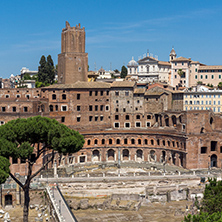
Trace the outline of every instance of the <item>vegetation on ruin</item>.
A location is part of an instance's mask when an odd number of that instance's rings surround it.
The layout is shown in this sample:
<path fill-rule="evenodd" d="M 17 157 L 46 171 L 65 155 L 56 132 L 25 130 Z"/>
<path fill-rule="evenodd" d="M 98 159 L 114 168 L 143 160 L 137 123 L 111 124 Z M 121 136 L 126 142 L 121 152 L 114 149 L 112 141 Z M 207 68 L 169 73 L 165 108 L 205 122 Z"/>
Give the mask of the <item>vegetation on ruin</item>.
<path fill-rule="evenodd" d="M 215 179 L 209 179 L 209 184 L 206 184 L 204 194 L 203 200 L 201 201 L 200 208 L 200 213 L 196 215 L 191 215 L 189 214 L 188 216 L 184 218 L 184 222 L 210 222 L 214 222 L 218 221 L 222 222 L 222 181 L 218 181 L 214 178 Z"/>
<path fill-rule="evenodd" d="M 23 220 L 24 222 L 28 221 L 29 204 L 30 200 L 29 194 L 30 184 L 33 178 L 39 174 L 48 164 L 54 160 L 55 152 L 65 155 L 79 151 L 82 147 L 84 143 L 84 137 L 76 131 L 69 129 L 69 128 L 53 119 L 37 116 L 24 119 L 20 118 L 15 120 L 10 121 L 4 125 L 0 126 L 0 174 L 0 182 L 3 183 L 7 178 L 9 174 L 21 188 L 24 192 L 24 197 Z M 19 158 L 27 163 L 27 167 L 26 180 L 24 184 L 14 175 L 9 171 L 9 163 L 8 159 L 11 158 L 15 159 Z M 42 160 L 42 166 L 35 172 L 33 172 L 33 167 L 38 159 Z M 46 158 L 42 158 L 43 153 Z"/>
<path fill-rule="evenodd" d="M 120 76 L 121 78 L 125 78 L 127 75 L 127 68 L 124 66 L 122 66 Z"/>

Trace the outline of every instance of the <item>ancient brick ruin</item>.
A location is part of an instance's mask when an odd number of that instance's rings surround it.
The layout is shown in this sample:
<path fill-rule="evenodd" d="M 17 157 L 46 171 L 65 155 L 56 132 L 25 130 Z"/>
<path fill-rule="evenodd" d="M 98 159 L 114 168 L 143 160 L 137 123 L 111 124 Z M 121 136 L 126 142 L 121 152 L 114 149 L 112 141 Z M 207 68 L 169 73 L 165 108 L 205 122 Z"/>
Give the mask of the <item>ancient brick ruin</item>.
<path fill-rule="evenodd" d="M 183 92 L 174 90 L 164 85 L 157 83 L 148 88 L 141 88 L 133 81 L 116 81 L 112 83 L 90 82 L 86 81 L 88 58 L 85 52 L 85 31 L 78 26 L 71 28 L 68 23 L 62 33 L 62 52 L 59 56 L 59 78 L 62 84 L 56 84 L 45 88 L 29 89 L 24 88 L 0 89 L 0 123 L 3 124 L 13 119 L 39 115 L 53 118 L 73 129 L 78 130 L 85 138 L 84 148 L 77 153 L 59 158 L 57 163 L 61 166 L 66 165 L 92 163 L 116 162 L 120 161 L 148 162 L 176 165 L 189 169 L 215 167 L 222 168 L 222 135 L 221 131 L 222 123 L 222 117 L 209 110 L 199 111 L 183 111 Z M 26 170 L 26 165 L 23 160 L 11 160 L 11 167 L 12 173 L 18 172 L 24 175 Z M 50 154 L 45 154 L 34 166 L 34 171 L 38 169 Z"/>

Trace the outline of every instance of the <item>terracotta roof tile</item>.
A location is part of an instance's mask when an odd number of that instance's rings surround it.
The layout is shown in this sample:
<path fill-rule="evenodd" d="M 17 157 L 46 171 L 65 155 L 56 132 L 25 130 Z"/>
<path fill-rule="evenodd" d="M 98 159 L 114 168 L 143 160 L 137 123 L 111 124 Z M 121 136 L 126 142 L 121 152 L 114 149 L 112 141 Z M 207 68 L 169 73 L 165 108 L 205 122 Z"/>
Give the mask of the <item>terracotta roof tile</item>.
<path fill-rule="evenodd" d="M 144 94 L 146 90 L 145 88 L 138 88 L 134 89 L 134 94 Z"/>
<path fill-rule="evenodd" d="M 175 61 L 191 61 L 191 60 L 181 56 L 182 57 L 175 58 L 173 61 L 172 59 L 173 63 Z"/>
<path fill-rule="evenodd" d="M 51 85 L 47 87 L 43 87 L 45 88 L 48 89 L 52 88 L 50 89 L 68 89 L 66 88 L 78 89 L 95 88 L 110 88 L 110 83 L 98 82 L 81 82 L 79 81 L 73 84 L 57 84 Z"/>
<path fill-rule="evenodd" d="M 111 85 L 111 87 L 114 87 L 112 88 L 117 87 L 128 87 L 126 88 L 130 87 L 134 87 L 136 83 L 137 82 L 131 81 L 114 81 Z"/>
<path fill-rule="evenodd" d="M 168 62 L 162 61 L 158 61 L 159 66 L 160 65 L 165 65 L 170 66 L 172 65 Z"/>

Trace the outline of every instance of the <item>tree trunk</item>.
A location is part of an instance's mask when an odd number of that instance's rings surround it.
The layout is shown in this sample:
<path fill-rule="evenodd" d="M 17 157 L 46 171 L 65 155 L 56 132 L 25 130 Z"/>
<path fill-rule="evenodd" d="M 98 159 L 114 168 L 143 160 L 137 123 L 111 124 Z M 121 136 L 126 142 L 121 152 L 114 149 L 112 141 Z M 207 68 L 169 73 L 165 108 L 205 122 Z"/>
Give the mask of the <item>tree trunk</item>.
<path fill-rule="evenodd" d="M 25 187 L 24 190 L 24 200 L 23 215 L 23 222 L 28 222 L 29 208 L 30 197 L 29 196 L 29 185 Z"/>

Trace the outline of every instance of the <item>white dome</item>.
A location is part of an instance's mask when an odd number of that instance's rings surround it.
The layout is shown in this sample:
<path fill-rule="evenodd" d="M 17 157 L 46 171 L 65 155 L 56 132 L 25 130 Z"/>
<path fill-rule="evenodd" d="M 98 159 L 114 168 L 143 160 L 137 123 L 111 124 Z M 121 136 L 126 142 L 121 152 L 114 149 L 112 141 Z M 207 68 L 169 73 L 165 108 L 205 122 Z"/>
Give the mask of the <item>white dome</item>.
<path fill-rule="evenodd" d="M 127 64 L 127 67 L 138 67 L 138 63 L 135 61 L 133 57 L 132 56 L 132 60 L 128 62 L 130 63 Z"/>

